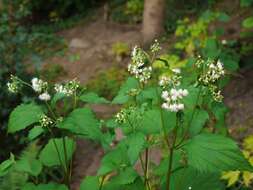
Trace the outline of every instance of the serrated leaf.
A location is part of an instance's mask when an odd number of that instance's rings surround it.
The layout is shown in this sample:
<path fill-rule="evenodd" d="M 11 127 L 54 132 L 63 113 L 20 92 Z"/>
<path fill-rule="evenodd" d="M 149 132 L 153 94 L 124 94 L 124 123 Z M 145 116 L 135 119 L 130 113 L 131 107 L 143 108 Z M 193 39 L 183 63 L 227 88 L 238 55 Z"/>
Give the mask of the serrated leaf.
<path fill-rule="evenodd" d="M 176 171 L 178 172 L 173 173 L 172 178 L 171 189 L 180 190 L 186 190 L 190 189 L 195 190 L 220 190 L 225 189 L 219 178 L 220 178 L 220 175 L 219 174 L 211 173 L 202 173 L 197 171 L 190 167 L 189 167 Z"/>
<path fill-rule="evenodd" d="M 129 96 L 127 94 L 129 90 L 134 88 L 138 88 L 139 85 L 137 80 L 135 78 L 131 77 L 129 77 L 126 82 L 122 85 L 119 91 L 117 96 L 113 99 L 112 103 L 115 104 L 122 104 L 126 103 L 129 99 Z"/>
<path fill-rule="evenodd" d="M 94 140 L 101 140 L 102 134 L 102 133 L 99 128 L 99 122 L 95 117 L 95 116 L 92 111 L 88 108 L 79 108 L 81 109 L 76 109 L 72 112 L 60 123 L 58 127 L 63 129 L 67 129 L 73 133 L 80 135 L 81 137 L 85 137 Z"/>
<path fill-rule="evenodd" d="M 96 93 L 90 92 L 88 93 L 87 93 L 81 96 L 80 99 L 82 101 L 87 103 L 100 104 L 105 104 L 109 103 L 109 101 L 102 97 L 99 97 Z"/>
<path fill-rule="evenodd" d="M 129 165 L 129 161 L 127 153 L 127 148 L 125 144 L 126 143 L 121 143 L 115 148 L 117 149 L 111 150 L 113 151 L 107 153 L 103 158 L 101 163 L 101 167 L 99 168 L 98 175 L 104 175 L 109 173 L 115 170 L 117 170 L 121 168 L 123 166 L 127 166 Z"/>
<path fill-rule="evenodd" d="M 249 28 L 253 28 L 253 17 L 249 17 L 245 19 L 242 24 L 243 27 L 249 29 Z"/>
<path fill-rule="evenodd" d="M 141 122 L 141 126 L 138 130 L 144 133 L 145 134 L 149 134 L 160 133 L 163 129 L 163 125 L 167 132 L 171 131 L 175 126 L 176 122 L 176 114 L 171 112 L 162 110 L 162 112 L 158 109 L 151 109 L 153 110 L 149 110 L 144 113 L 143 118 Z"/>
<path fill-rule="evenodd" d="M 96 176 L 87 176 L 82 182 L 80 186 L 80 190 L 99 190 L 99 186 L 100 186 L 99 182 L 99 178 Z"/>
<path fill-rule="evenodd" d="M 141 133 L 135 133 L 129 136 L 125 139 L 126 143 L 128 146 L 128 148 L 127 153 L 131 163 L 134 164 L 138 158 L 144 146 L 145 142 L 145 135 L 144 135 Z"/>
<path fill-rule="evenodd" d="M 40 117 L 43 113 L 42 108 L 39 106 L 32 103 L 30 104 L 24 104 L 20 105 L 14 109 L 10 115 L 8 126 L 8 131 L 9 133 L 13 133 L 20 130 L 24 129 L 34 123 L 38 122 L 40 118 Z"/>
<path fill-rule="evenodd" d="M 41 126 L 36 126 L 32 128 L 29 132 L 28 136 L 29 140 L 33 140 L 43 133 L 44 131 L 43 127 Z"/>
<path fill-rule="evenodd" d="M 227 180 L 228 182 L 227 186 L 229 187 L 235 184 L 239 179 L 240 175 L 240 171 L 230 171 L 228 172 L 223 172 L 222 177 L 221 175 L 221 179 Z"/>
<path fill-rule="evenodd" d="M 7 172 L 8 174 L 9 169 L 12 167 L 15 162 L 15 159 L 13 154 L 11 154 L 9 159 L 4 161 L 0 164 L 0 177 L 4 176 Z"/>
<path fill-rule="evenodd" d="M 121 170 L 119 174 L 112 179 L 118 183 L 118 184 L 123 185 L 129 184 L 133 183 L 138 176 L 137 172 L 131 167 L 126 167 L 128 168 L 123 168 L 125 169 Z"/>
<path fill-rule="evenodd" d="M 198 135 L 188 141 L 184 147 L 185 151 L 186 151 L 188 160 L 188 164 L 194 168 L 202 172 L 217 172 L 235 170 L 240 170 L 253 171 L 252 167 L 244 157 L 240 150 L 234 141 L 226 137 L 220 135 L 204 133 L 199 135 Z"/>
<path fill-rule="evenodd" d="M 244 183 L 246 187 L 249 187 L 251 183 L 253 180 L 253 173 L 252 172 L 244 171 L 242 176 L 243 180 L 243 184 Z"/>
<path fill-rule="evenodd" d="M 64 144 L 63 139 L 61 138 L 53 138 L 55 139 L 50 139 L 48 143 L 46 145 L 42 150 L 39 157 L 40 161 L 46 166 L 50 167 L 55 166 L 59 166 L 62 164 L 60 163 L 65 163 Z M 67 160 L 68 161 L 72 158 L 73 152 L 74 154 L 76 144 L 75 143 L 71 138 L 65 137 L 66 152 Z M 58 154 L 59 151 L 59 156 Z"/>
<path fill-rule="evenodd" d="M 197 109 L 194 111 L 191 110 L 185 113 L 186 118 L 187 122 L 186 120 L 187 125 L 191 124 L 190 125 L 189 131 L 191 136 L 197 135 L 202 129 L 209 118 L 209 117 L 208 113 L 204 110 L 200 109 Z M 194 116 L 193 114 L 194 112 Z"/>

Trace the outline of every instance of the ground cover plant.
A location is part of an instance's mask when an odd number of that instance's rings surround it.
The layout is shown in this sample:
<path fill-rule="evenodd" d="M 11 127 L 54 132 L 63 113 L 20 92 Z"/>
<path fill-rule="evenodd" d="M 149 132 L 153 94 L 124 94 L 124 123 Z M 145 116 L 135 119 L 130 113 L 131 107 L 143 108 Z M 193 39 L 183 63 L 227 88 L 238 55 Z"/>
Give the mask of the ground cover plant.
<path fill-rule="evenodd" d="M 221 87 L 225 76 L 229 73 L 220 59 L 211 59 L 204 55 L 198 56 L 180 69 L 172 65 L 165 59 L 159 56 L 160 46 L 157 40 L 147 52 L 136 46 L 133 50 L 128 70 L 131 75 L 121 87 L 117 95 L 111 102 L 93 92 L 89 92 L 75 80 L 59 84 L 50 84 L 38 78 L 33 78 L 30 83 L 13 75 L 7 85 L 10 93 L 20 93 L 29 89 L 36 98 L 16 107 L 10 115 L 8 126 L 8 133 L 15 133 L 19 131 L 26 131 L 29 144 L 19 156 L 11 154 L 9 159 L 0 164 L 1 189 L 20 189 L 24 190 L 51 189 L 67 190 L 71 181 L 73 156 L 78 138 L 90 139 L 101 144 L 104 149 L 105 153 L 96 176 L 86 176 L 80 187 L 81 190 L 88 190 L 148 189 L 162 189 L 166 190 L 189 189 L 200 190 L 205 189 L 215 190 L 226 189 L 225 184 L 220 180 L 222 172 L 240 170 L 238 171 L 252 172 L 253 168 L 234 141 L 227 136 L 224 123 L 226 108 L 222 101 Z M 109 120 L 101 120 L 95 116 L 90 107 L 91 104 L 117 104 L 122 105 L 122 110 Z M 158 164 L 152 160 L 151 153 L 154 148 L 159 151 L 161 160 Z M 115 129 L 119 129 L 123 132 L 124 136 L 116 141 Z M 141 169 L 136 169 L 139 164 Z M 158 67 L 156 61 L 160 62 Z"/>

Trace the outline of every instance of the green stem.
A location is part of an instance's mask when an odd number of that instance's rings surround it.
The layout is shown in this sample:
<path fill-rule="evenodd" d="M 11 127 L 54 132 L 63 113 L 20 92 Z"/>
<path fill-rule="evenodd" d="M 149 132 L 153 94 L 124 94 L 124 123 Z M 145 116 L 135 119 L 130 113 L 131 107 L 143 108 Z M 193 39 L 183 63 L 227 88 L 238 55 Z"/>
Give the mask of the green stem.
<path fill-rule="evenodd" d="M 106 175 L 102 176 L 102 178 L 99 188 L 99 190 L 102 190 L 103 184 L 106 176 L 104 176 Z"/>
<path fill-rule="evenodd" d="M 146 148 L 145 151 L 145 160 L 144 175 L 144 179 L 145 177 L 144 182 L 144 183 L 148 188 L 149 189 L 150 189 L 149 180 L 149 148 Z M 147 136 L 147 140 L 148 142 L 148 138 Z"/>
<path fill-rule="evenodd" d="M 157 87 L 156 89 L 156 93 L 159 100 L 158 105 L 159 107 L 161 120 L 163 133 L 164 139 L 166 143 L 166 144 L 168 147 L 169 149 L 169 142 L 167 136 L 165 125 L 164 121 L 163 112 L 161 107 L 161 103 L 158 91 Z"/>
<path fill-rule="evenodd" d="M 64 152 L 65 164 L 66 172 L 64 178 L 65 183 L 69 188 L 69 170 L 67 156 L 66 142 L 64 137 L 62 137 Z"/>
<path fill-rule="evenodd" d="M 175 146 L 177 138 L 177 132 L 179 125 L 179 117 L 177 113 L 176 125 L 175 128 L 173 132 L 173 137 L 172 144 L 169 151 L 169 164 L 167 174 L 166 186 L 166 190 L 170 190 L 171 176 L 172 172 L 173 158 Z"/>
<path fill-rule="evenodd" d="M 178 147 L 183 143 L 187 136 L 191 125 L 195 114 L 196 113 L 197 105 L 199 101 L 200 95 L 202 90 L 202 86 L 201 85 L 197 96 L 197 97 L 195 105 L 195 107 L 192 114 L 188 125 L 182 138 L 178 144 L 175 146 Z"/>

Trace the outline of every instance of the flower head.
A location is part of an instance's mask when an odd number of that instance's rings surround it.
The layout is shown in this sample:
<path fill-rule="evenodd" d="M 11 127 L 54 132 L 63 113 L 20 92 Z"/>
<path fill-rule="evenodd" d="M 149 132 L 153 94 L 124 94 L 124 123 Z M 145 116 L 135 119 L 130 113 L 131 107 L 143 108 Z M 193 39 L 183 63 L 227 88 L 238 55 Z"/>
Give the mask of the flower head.
<path fill-rule="evenodd" d="M 150 49 L 152 53 L 155 53 L 160 51 L 161 49 L 161 47 L 157 39 L 156 39 L 152 45 L 151 45 Z"/>
<path fill-rule="evenodd" d="M 7 85 L 9 92 L 14 93 L 18 93 L 20 89 L 22 86 L 22 85 L 16 76 L 11 75 L 10 83 L 9 81 L 7 84 Z"/>
<path fill-rule="evenodd" d="M 39 99 L 43 101 L 48 101 L 52 98 L 51 97 L 48 92 L 45 92 L 39 95 Z"/>
<path fill-rule="evenodd" d="M 75 80 L 72 80 L 63 85 L 64 84 L 55 84 L 54 88 L 57 93 L 61 93 L 67 96 L 69 96 L 73 95 L 78 88 L 79 88 L 80 84 L 77 80 L 73 79 Z"/>
<path fill-rule="evenodd" d="M 42 80 L 37 78 L 33 78 L 31 81 L 33 90 L 36 92 L 40 93 L 47 88 L 48 84 L 47 82 L 42 81 Z"/>
<path fill-rule="evenodd" d="M 39 122 L 42 127 L 47 127 L 51 125 L 52 123 L 53 125 L 53 122 L 51 118 L 44 114 L 40 116 L 40 118 Z"/>

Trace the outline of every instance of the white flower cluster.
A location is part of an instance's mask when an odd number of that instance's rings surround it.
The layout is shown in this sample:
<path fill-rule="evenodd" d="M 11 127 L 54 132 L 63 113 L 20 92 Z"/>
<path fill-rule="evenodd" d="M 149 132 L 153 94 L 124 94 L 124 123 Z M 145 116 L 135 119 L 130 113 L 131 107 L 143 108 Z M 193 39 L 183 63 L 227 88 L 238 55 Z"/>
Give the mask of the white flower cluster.
<path fill-rule="evenodd" d="M 44 114 L 40 116 L 40 118 L 39 122 L 42 127 L 47 127 L 53 124 L 53 122 L 51 118 Z"/>
<path fill-rule="evenodd" d="M 69 96 L 73 95 L 78 88 L 79 88 L 80 84 L 79 82 L 74 79 L 63 85 L 64 84 L 55 84 L 54 88 L 57 93 L 61 93 L 67 96 Z"/>
<path fill-rule="evenodd" d="M 40 93 L 47 88 L 48 84 L 47 82 L 42 81 L 42 80 L 37 78 L 33 78 L 31 81 L 33 90 L 36 92 Z"/>
<path fill-rule="evenodd" d="M 225 76 L 225 73 L 223 65 L 219 59 L 216 63 L 212 61 L 208 61 L 207 64 L 207 68 L 208 66 L 206 73 L 203 74 L 199 79 L 199 81 L 204 83 L 205 84 L 213 83 L 220 79 L 224 74 Z"/>
<path fill-rule="evenodd" d="M 45 101 L 49 101 L 51 98 L 50 94 L 47 92 L 48 84 L 48 83 L 43 81 L 43 80 L 37 78 L 33 78 L 31 81 L 33 90 L 38 93 L 40 93 L 39 98 L 40 100 Z"/>
<path fill-rule="evenodd" d="M 169 91 L 171 92 L 165 91 L 163 91 L 161 96 L 164 101 L 166 101 L 162 104 L 162 108 L 163 108 L 170 111 L 175 112 L 176 112 L 180 111 L 184 109 L 184 104 L 179 101 L 184 97 L 188 95 L 188 91 L 185 89 L 177 89 L 173 88 Z"/>
<path fill-rule="evenodd" d="M 177 75 L 181 73 L 181 70 L 177 68 L 171 70 L 175 73 L 173 74 L 175 75 L 169 76 L 164 75 L 160 77 L 159 84 L 161 87 L 165 88 L 170 85 L 173 86 L 179 86 L 180 84 L 180 82 L 181 76 Z"/>
<path fill-rule="evenodd" d="M 152 45 L 151 45 L 150 49 L 152 53 L 155 53 L 160 51 L 161 49 L 161 47 L 157 39 L 156 39 Z"/>
<path fill-rule="evenodd" d="M 19 89 L 20 91 L 21 85 L 21 84 L 17 78 L 18 77 L 16 77 L 12 75 L 11 76 L 10 82 L 7 83 L 7 85 L 9 92 L 14 93 L 18 93 Z"/>
<path fill-rule="evenodd" d="M 132 61 L 128 66 L 128 70 L 131 74 L 135 75 L 136 78 L 139 79 L 140 82 L 146 83 L 151 76 L 152 72 L 152 68 L 151 66 L 145 67 L 145 62 L 147 61 L 147 57 L 144 51 L 140 48 L 136 46 L 135 46 L 132 52 L 131 57 Z"/>

